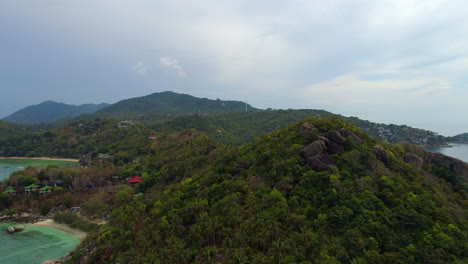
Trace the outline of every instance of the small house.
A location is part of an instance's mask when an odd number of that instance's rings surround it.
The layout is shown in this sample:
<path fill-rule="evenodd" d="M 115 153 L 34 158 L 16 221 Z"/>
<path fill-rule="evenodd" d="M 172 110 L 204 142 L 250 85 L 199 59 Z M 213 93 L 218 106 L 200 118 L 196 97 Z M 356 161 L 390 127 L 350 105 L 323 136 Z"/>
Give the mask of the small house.
<path fill-rule="evenodd" d="M 3 191 L 2 193 L 6 194 L 10 194 L 10 195 L 14 196 L 16 195 L 16 191 L 14 187 L 10 186 L 6 189 L 8 190 Z"/>
<path fill-rule="evenodd" d="M 135 177 L 131 177 L 128 181 L 128 183 L 133 183 L 131 184 L 143 182 L 143 180 L 141 176 L 133 176 Z"/>
<path fill-rule="evenodd" d="M 40 194 L 44 195 L 50 193 L 52 189 L 52 187 L 48 185 L 45 186 L 39 189 L 39 194 L 42 195 Z"/>
<path fill-rule="evenodd" d="M 148 135 L 148 139 L 154 140 L 158 137 L 156 135 L 150 134 L 152 135 Z"/>
<path fill-rule="evenodd" d="M 33 192 L 37 191 L 39 186 L 35 184 L 31 184 L 31 185 L 24 187 L 25 191 L 25 193 L 31 194 L 29 193 Z"/>

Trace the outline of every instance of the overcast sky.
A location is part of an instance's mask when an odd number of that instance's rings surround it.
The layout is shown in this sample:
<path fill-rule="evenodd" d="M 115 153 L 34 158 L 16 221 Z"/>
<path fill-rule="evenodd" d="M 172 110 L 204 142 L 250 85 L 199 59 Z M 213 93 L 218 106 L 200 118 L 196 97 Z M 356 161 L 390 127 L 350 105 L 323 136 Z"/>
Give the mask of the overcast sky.
<path fill-rule="evenodd" d="M 213 99 L 242 100 L 261 108 L 299 108 L 320 109 L 377 122 L 403 124 L 435 131 L 443 135 L 452 135 L 468 131 L 468 2 L 453 0 L 438 1 L 430 0 L 364 0 L 246 1 L 194 0 L 190 1 L 126 0 L 86 0 L 74 1 L 52 0 L 0 0 L 0 117 L 4 117 L 23 107 L 49 100 L 73 104 L 109 102 L 113 103 L 123 99 L 169 90 Z"/>

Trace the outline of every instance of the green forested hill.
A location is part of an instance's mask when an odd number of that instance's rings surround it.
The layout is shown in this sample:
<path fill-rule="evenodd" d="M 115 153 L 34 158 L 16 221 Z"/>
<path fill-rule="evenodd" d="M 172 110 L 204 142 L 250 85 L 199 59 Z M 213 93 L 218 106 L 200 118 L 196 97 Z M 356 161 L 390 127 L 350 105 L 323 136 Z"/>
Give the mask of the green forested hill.
<path fill-rule="evenodd" d="M 463 175 L 459 175 L 440 164 L 426 163 L 424 150 L 409 146 L 392 145 L 373 139 L 356 127 L 336 118 L 328 119 L 314 118 L 262 137 L 239 147 L 221 145 L 202 133 L 190 130 L 176 136 L 156 140 L 151 147 L 151 152 L 143 156 L 138 163 L 129 166 L 134 173 L 142 173 L 144 181 L 134 189 L 127 187 L 119 192 L 114 201 L 109 223 L 97 233 L 87 238 L 70 261 L 84 263 L 466 263 L 468 252 L 466 208 L 468 197 Z M 132 194 L 141 191 L 146 194 L 135 199 Z"/>
<path fill-rule="evenodd" d="M 98 104 L 85 104 L 77 106 L 75 105 L 70 105 L 51 101 L 47 101 L 36 105 L 34 105 L 23 108 L 12 114 L 7 117 L 3 118 L 3 120 L 11 123 L 20 124 L 28 124 L 51 123 L 58 120 L 66 118 L 71 118 L 87 113 L 92 113 L 97 111 L 109 105 L 104 103 Z"/>
<path fill-rule="evenodd" d="M 120 128 L 117 120 L 107 119 L 97 119 L 89 121 L 73 123 L 63 127 L 40 131 L 30 132 L 23 135 L 16 135 L 0 139 L 0 156 L 18 156 L 35 157 L 40 156 L 70 158 L 80 158 L 84 155 L 90 153 L 108 153 L 116 156 L 116 163 L 121 158 L 127 161 L 136 155 L 135 151 L 144 151 L 145 147 L 142 142 L 146 140 L 151 130 L 141 125 L 137 124 L 128 127 Z M 132 149 L 130 153 L 125 150 Z"/>
<path fill-rule="evenodd" d="M 300 121 L 310 117 L 331 117 L 335 114 L 324 110 L 302 109 L 290 110 L 271 110 L 245 113 L 241 112 L 211 115 L 186 115 L 154 123 L 151 127 L 157 131 L 164 132 L 173 132 L 185 129 L 195 128 L 201 130 L 226 143 L 242 144 L 250 141 L 254 138 L 277 129 L 281 129 Z M 420 145 L 433 145 L 438 146 L 447 144 L 445 137 L 438 135 L 434 132 L 402 125 L 390 125 L 371 122 L 354 117 L 338 116 L 341 118 L 359 127 L 371 135 L 382 140 L 392 143 L 408 142 Z"/>
<path fill-rule="evenodd" d="M 450 142 L 455 143 L 468 144 L 468 133 L 464 133 L 452 137 L 448 137 L 447 140 Z"/>
<path fill-rule="evenodd" d="M 135 133 L 144 139 L 149 133 L 168 134 L 175 133 L 187 129 L 196 129 L 204 132 L 223 143 L 240 145 L 249 142 L 256 137 L 263 135 L 277 129 L 281 129 L 312 116 L 319 117 L 332 117 L 332 113 L 322 110 L 289 110 L 272 110 L 253 112 L 237 112 L 206 115 L 202 114 L 194 114 L 168 117 L 150 118 L 148 120 L 132 122 L 135 124 L 124 129 L 118 127 L 119 120 L 109 119 L 95 119 L 78 121 L 64 126 L 51 129 L 44 127 L 20 126 L 4 123 L 0 127 L 1 136 L 0 141 L 0 155 L 9 156 L 42 156 L 78 158 L 87 153 L 93 152 L 116 154 L 112 151 L 98 143 L 106 142 L 113 146 L 121 145 L 117 142 Z M 424 145 L 441 145 L 445 144 L 444 138 L 432 132 L 424 130 L 402 126 L 379 124 L 352 117 L 350 118 L 340 116 L 341 118 L 358 126 L 373 136 L 394 143 L 398 143 L 404 141 Z"/>
<path fill-rule="evenodd" d="M 189 95 L 176 93 L 167 91 L 168 92 L 155 93 L 145 96 L 123 100 L 101 110 L 90 116 L 93 117 L 109 117 L 121 119 L 133 119 L 143 117 L 147 117 L 156 116 L 158 119 L 160 116 L 173 115 L 179 115 L 201 113 L 213 113 L 234 112 L 245 111 L 246 104 L 239 101 L 233 101 L 213 100 L 205 98 L 199 98 Z M 249 105 L 247 105 L 249 111 L 257 111 L 259 110 Z"/>

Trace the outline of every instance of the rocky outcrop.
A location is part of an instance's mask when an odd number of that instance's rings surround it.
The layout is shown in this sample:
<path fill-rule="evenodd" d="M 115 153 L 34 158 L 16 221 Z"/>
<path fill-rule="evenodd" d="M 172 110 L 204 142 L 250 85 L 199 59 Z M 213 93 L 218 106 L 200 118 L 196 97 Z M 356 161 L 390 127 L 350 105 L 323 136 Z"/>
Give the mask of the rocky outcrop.
<path fill-rule="evenodd" d="M 324 145 L 321 141 L 317 140 L 316 140 L 303 149 L 302 152 L 303 156 L 307 158 L 322 154 L 324 151 Z"/>
<path fill-rule="evenodd" d="M 351 137 L 351 138 L 355 140 L 357 144 L 361 144 L 363 143 L 362 139 L 352 132 L 346 129 L 342 128 L 341 130 L 340 128 L 340 134 L 345 138 Z"/>
<path fill-rule="evenodd" d="M 340 133 L 334 130 L 328 130 L 326 134 L 326 138 L 327 138 L 333 142 L 339 145 L 342 145 L 344 143 L 345 139 Z"/>
<path fill-rule="evenodd" d="M 424 160 L 419 156 L 415 154 L 411 153 L 408 153 L 404 155 L 404 161 L 412 166 L 417 169 L 421 169 L 422 168 L 424 164 Z"/>
<path fill-rule="evenodd" d="M 24 213 L 19 213 L 11 215 L 4 215 L 0 216 L 0 222 L 5 222 L 24 223 L 33 223 L 43 221 L 49 218 L 51 218 L 38 214 L 37 214 L 22 212 Z"/>
<path fill-rule="evenodd" d="M 329 130 L 307 146 L 301 151 L 301 154 L 310 168 L 318 172 L 323 171 L 327 171 L 332 172 L 336 165 L 334 161 L 330 155 L 343 153 L 345 150 L 345 142 L 347 137 L 350 137 L 359 144 L 364 143 L 357 135 L 343 128 L 339 132 L 335 130 Z M 307 122 L 301 125 L 300 133 L 304 136 L 317 132 L 317 129 Z"/>
<path fill-rule="evenodd" d="M 317 128 L 315 128 L 310 122 L 306 122 L 302 124 L 300 128 L 300 134 L 303 136 L 307 136 L 315 133 L 318 132 Z"/>
<path fill-rule="evenodd" d="M 389 154 L 383 147 L 379 145 L 375 145 L 373 148 L 374 153 L 381 162 L 387 167 L 391 166 L 390 165 L 390 158 Z"/>
<path fill-rule="evenodd" d="M 440 153 L 427 153 L 424 162 L 425 165 L 434 164 L 438 165 L 443 166 L 453 173 L 458 177 L 462 178 L 465 182 L 468 181 L 468 164 L 458 159 L 444 155 Z"/>
<path fill-rule="evenodd" d="M 329 154 L 339 154 L 343 152 L 344 152 L 344 146 L 333 141 L 332 140 L 324 139 L 326 147 L 326 152 Z"/>
<path fill-rule="evenodd" d="M 333 159 L 327 154 L 322 153 L 322 154 L 317 155 L 306 159 L 307 164 L 315 171 L 319 172 L 324 171 L 333 172 L 333 168 L 337 167 Z"/>

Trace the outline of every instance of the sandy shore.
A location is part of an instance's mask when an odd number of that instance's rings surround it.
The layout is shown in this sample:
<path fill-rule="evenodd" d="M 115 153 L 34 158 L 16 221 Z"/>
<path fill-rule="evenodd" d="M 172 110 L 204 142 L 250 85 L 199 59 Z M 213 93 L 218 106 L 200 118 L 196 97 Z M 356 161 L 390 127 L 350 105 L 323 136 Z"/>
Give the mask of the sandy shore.
<path fill-rule="evenodd" d="M 34 225 L 45 226 L 50 227 L 62 230 L 77 236 L 81 239 L 84 239 L 87 235 L 87 233 L 83 231 L 76 229 L 71 228 L 64 224 L 61 224 L 56 222 L 51 219 L 48 219 L 46 220 L 32 224 L 30 225 Z"/>
<path fill-rule="evenodd" d="M 77 162 L 80 160 L 76 159 L 59 158 L 41 157 L 0 157 L 0 159 L 26 159 L 43 160 L 48 160 L 65 161 Z"/>

